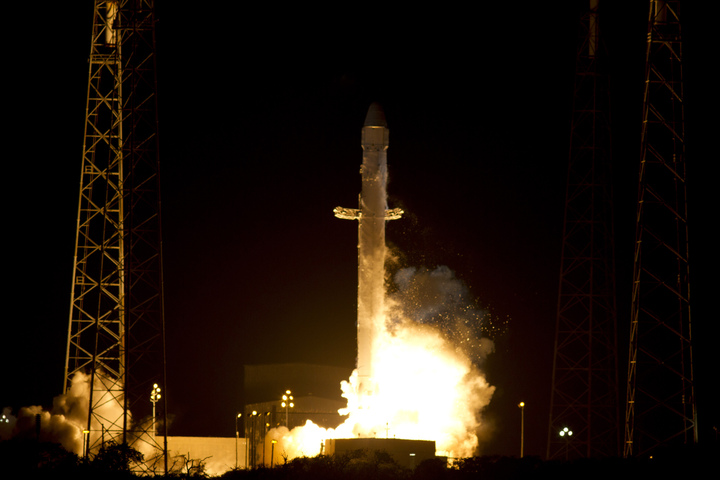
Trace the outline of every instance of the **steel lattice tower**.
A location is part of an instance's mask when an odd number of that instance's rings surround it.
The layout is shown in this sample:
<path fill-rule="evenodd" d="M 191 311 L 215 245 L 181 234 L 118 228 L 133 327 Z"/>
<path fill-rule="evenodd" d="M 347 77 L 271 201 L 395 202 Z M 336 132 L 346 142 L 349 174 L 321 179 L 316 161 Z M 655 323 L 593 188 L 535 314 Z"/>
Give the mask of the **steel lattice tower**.
<path fill-rule="evenodd" d="M 697 429 L 693 374 L 691 336 L 686 177 L 682 69 L 682 46 L 679 2 L 651 0 L 649 10 L 637 214 L 627 392 L 624 456 L 643 455 L 662 445 L 697 443 Z"/>
<path fill-rule="evenodd" d="M 148 442 L 162 452 L 167 444 L 154 435 L 155 428 L 150 397 L 156 382 L 162 390 L 160 412 L 164 417 L 165 358 L 161 242 L 156 83 L 154 5 L 151 0 L 96 1 L 94 3 L 86 114 L 65 374 L 65 392 L 91 384 L 85 451 L 93 453 L 110 441 L 135 445 L 140 441 Z"/>
<path fill-rule="evenodd" d="M 556 325 L 554 358 L 547 449 L 547 458 L 598 457 L 619 455 L 619 438 L 617 376 L 616 306 L 611 177 L 611 148 L 608 76 L 604 72 L 605 55 L 600 43 L 597 1 L 591 1 L 589 10 L 581 16 L 580 40 L 577 54 L 563 236 Z M 573 435 L 560 436 L 559 432 L 567 426 Z"/>

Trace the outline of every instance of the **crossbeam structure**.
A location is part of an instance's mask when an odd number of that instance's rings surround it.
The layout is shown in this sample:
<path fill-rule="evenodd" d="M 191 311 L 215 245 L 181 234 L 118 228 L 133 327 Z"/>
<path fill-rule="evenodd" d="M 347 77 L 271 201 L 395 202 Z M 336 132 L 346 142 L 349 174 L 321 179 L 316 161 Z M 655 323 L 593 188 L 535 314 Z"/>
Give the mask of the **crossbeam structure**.
<path fill-rule="evenodd" d="M 696 443 L 698 439 L 697 416 L 693 378 L 688 227 L 682 63 L 682 43 L 679 1 L 651 0 L 649 9 L 638 196 L 636 216 L 636 229 L 624 441 L 625 457 L 650 455 L 656 448 Z"/>
<path fill-rule="evenodd" d="M 559 282 L 551 397 L 547 444 L 547 459 L 618 456 L 619 450 L 617 355 L 617 317 L 615 283 L 609 85 L 605 64 L 607 56 L 600 40 L 598 1 L 594 0 L 581 17 L 576 64 L 561 262 Z"/>
<path fill-rule="evenodd" d="M 89 386 L 89 409 L 85 439 L 85 451 L 91 455 L 110 442 L 133 444 L 146 441 L 162 453 L 166 448 L 154 433 L 158 423 L 151 411 L 150 395 L 158 383 L 165 394 L 165 333 L 163 307 L 159 167 L 155 50 L 155 27 L 154 6 L 151 0 L 96 1 L 93 6 L 93 14 L 84 136 L 64 383 L 64 392 Z M 157 403 L 164 417 L 166 394 Z"/>

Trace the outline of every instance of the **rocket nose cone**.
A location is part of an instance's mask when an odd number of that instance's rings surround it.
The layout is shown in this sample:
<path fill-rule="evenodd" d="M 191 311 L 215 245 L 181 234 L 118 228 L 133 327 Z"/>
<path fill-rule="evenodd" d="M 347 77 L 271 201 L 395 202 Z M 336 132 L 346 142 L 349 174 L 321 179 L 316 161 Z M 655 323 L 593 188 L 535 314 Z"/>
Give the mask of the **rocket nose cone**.
<path fill-rule="evenodd" d="M 370 106 L 368 110 L 364 124 L 364 126 L 376 126 L 387 127 L 387 124 L 384 112 L 382 108 L 379 103 L 373 102 Z"/>

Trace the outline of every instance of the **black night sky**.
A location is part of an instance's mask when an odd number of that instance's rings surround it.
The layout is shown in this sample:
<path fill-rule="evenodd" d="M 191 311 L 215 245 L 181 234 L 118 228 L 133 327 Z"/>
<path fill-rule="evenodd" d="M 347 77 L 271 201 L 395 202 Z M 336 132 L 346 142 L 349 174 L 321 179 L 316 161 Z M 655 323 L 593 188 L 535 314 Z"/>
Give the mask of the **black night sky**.
<path fill-rule="evenodd" d="M 157 2 L 160 119 L 167 336 L 169 371 L 167 390 L 173 435 L 233 436 L 235 413 L 243 408 L 242 372 L 244 364 L 302 362 L 352 367 L 355 360 L 357 224 L 333 218 L 334 206 L 355 207 L 360 189 L 360 130 L 370 102 L 381 102 L 389 124 L 390 206 L 404 208 L 406 217 L 388 224 L 387 237 L 407 266 L 448 266 L 469 287 L 473 296 L 496 317 L 509 320 L 483 370 L 497 390 L 485 416 L 495 432 L 482 453 L 518 455 L 519 401 L 526 401 L 526 454 L 545 456 L 572 89 L 579 8 L 565 3 L 518 1 L 460 7 L 391 9 L 379 4 L 335 5 L 329 10 L 304 5 L 296 11 L 232 2 L 178 8 L 171 2 Z M 9 17 L 32 33 L 5 41 L 6 103 L 11 128 L 4 128 L 6 282 L 0 407 L 49 406 L 62 390 L 83 129 L 92 3 L 85 0 L 34 13 L 32 4 L 14 6 Z M 714 107 L 718 93 L 710 73 L 717 55 L 711 14 L 693 2 L 684 9 L 686 131 L 690 195 L 694 354 L 701 434 L 711 438 L 720 420 L 714 404 L 718 362 L 713 350 L 718 328 L 714 305 L 716 259 L 710 234 L 717 217 L 710 167 L 718 158 L 711 142 L 719 128 Z M 626 358 L 639 149 L 647 7 L 616 0 L 605 2 L 601 26 L 611 56 L 620 358 Z M 621 390 L 627 367 L 620 363 Z"/>

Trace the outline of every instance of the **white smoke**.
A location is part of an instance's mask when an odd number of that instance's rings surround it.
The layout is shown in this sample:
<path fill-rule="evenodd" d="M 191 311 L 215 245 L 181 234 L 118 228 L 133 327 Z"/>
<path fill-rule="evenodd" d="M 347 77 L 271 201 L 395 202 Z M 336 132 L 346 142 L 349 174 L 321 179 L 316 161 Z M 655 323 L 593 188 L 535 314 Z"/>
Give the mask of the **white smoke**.
<path fill-rule="evenodd" d="M 80 456 L 84 454 L 84 440 L 90 445 L 112 442 L 121 443 L 122 438 L 113 438 L 111 432 L 97 419 L 101 418 L 109 424 L 121 425 L 124 411 L 120 399 L 109 393 L 110 384 L 117 388 L 117 382 L 113 382 L 101 372 L 96 373 L 94 383 L 94 394 L 98 398 L 91 422 L 91 432 L 87 439 L 83 438 L 83 432 L 87 427 L 89 414 L 90 382 L 91 376 L 78 372 L 73 377 L 68 391 L 54 398 L 52 407 L 49 411 L 38 405 L 22 407 L 14 417 L 8 407 L 2 412 L 9 420 L 0 425 L 0 439 L 19 438 L 33 438 L 43 442 L 59 443 L 64 449 Z M 157 451 L 142 433 L 135 436 L 131 446 L 144 454 L 146 460 L 157 455 Z"/>
<path fill-rule="evenodd" d="M 434 269 L 410 267 L 399 270 L 394 276 L 395 292 L 389 295 L 387 301 L 389 322 L 397 322 L 403 320 L 435 327 L 452 345 L 458 348 L 476 364 L 480 364 L 494 349 L 494 342 L 484 335 L 489 328 L 490 314 L 476 306 L 466 285 L 446 266 L 440 266 Z"/>
<path fill-rule="evenodd" d="M 286 428 L 272 429 L 265 440 L 277 440 L 275 463 L 281 458 L 293 458 L 300 455 L 312 456 L 320 453 L 322 438 L 380 437 L 426 440 L 435 440 L 438 454 L 454 457 L 466 457 L 476 454 L 479 442 L 478 435 L 484 429 L 481 413 L 490 401 L 495 388 L 488 384 L 478 365 L 493 349 L 493 342 L 482 335 L 485 313 L 474 305 L 464 284 L 446 266 L 433 270 L 412 268 L 399 271 L 395 276 L 395 290 L 385 298 L 386 311 L 384 328 L 375 336 L 373 348 L 374 381 L 378 394 L 361 400 L 367 408 L 360 408 L 357 370 L 341 387 L 348 406 L 339 412 L 349 418 L 335 429 L 325 430 L 309 422 L 289 432 Z"/>
<path fill-rule="evenodd" d="M 89 378 L 82 374 L 76 374 L 67 393 L 54 398 L 53 409 L 49 411 L 38 405 L 21 407 L 16 416 L 10 415 L 10 408 L 3 410 L 11 420 L 3 428 L 1 438 L 6 439 L 13 437 L 34 438 L 44 442 L 58 443 L 70 452 L 80 455 L 82 453 L 83 441 L 82 435 L 83 425 L 87 423 L 89 388 Z"/>

